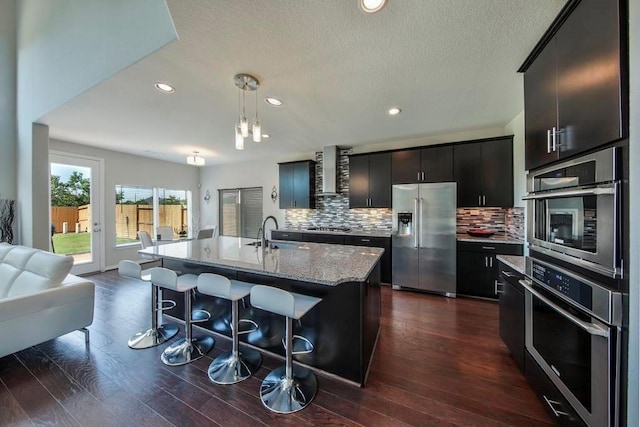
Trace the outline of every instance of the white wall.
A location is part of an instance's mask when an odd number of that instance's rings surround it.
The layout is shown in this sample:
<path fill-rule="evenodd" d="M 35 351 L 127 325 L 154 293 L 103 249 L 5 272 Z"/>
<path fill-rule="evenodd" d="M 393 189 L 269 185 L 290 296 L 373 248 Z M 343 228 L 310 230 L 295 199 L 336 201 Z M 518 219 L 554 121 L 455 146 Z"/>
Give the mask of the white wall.
<path fill-rule="evenodd" d="M 209 190 L 211 197 L 210 202 L 206 203 L 201 196 L 199 199 L 201 204 L 200 225 L 219 225 L 219 205 L 218 190 L 234 188 L 263 187 L 263 217 L 271 215 L 277 218 L 280 227 L 284 227 L 284 210 L 279 210 L 279 199 L 274 203 L 271 199 L 272 188 L 275 185 L 279 193 L 279 168 L 277 162 L 272 161 L 255 161 L 205 167 L 201 169 L 200 177 L 201 187 L 200 193 L 202 197 Z"/>
<path fill-rule="evenodd" d="M 16 46 L 16 0 L 5 0 L 0 3 L 0 95 L 0 142 L 0 188 L 0 198 L 16 199 L 16 141 L 17 137 L 16 122 L 16 69 L 17 65 Z"/>
<path fill-rule="evenodd" d="M 630 319 L 629 332 L 630 336 L 629 349 L 629 364 L 628 377 L 629 381 L 628 394 L 628 426 L 640 426 L 640 410 L 639 406 L 640 396 L 640 351 L 639 347 L 640 337 L 640 223 L 638 219 L 640 215 L 640 1 L 633 0 L 629 2 L 630 76 L 630 184 L 632 191 L 630 191 L 630 209 L 631 227 L 630 231 L 631 249 L 629 264 L 630 268 Z"/>
<path fill-rule="evenodd" d="M 111 0 L 107 2 L 98 0 L 21 0 L 17 8 L 17 130 L 18 134 L 17 157 L 17 187 L 19 218 L 19 238 L 22 244 L 45 249 L 49 246 L 48 203 L 42 194 L 48 192 L 48 174 L 40 168 L 48 163 L 48 144 L 42 139 L 48 130 L 31 127 L 39 118 L 84 91 L 177 38 L 174 27 L 165 2 L 156 0 Z"/>
<path fill-rule="evenodd" d="M 525 146 L 524 144 L 525 136 L 524 110 L 505 126 L 505 134 L 514 134 L 513 145 L 513 160 L 514 182 L 514 206 L 519 207 L 526 207 L 526 203 L 521 199 L 526 193 L 526 181 L 525 158 Z"/>
<path fill-rule="evenodd" d="M 115 185 L 124 185 L 165 188 L 170 189 L 191 190 L 195 201 L 193 215 L 198 216 L 199 205 L 196 200 L 201 200 L 200 193 L 198 188 L 200 171 L 197 167 L 162 161 L 63 141 L 51 140 L 49 148 L 53 151 L 87 156 L 104 159 L 104 206 L 105 216 L 102 229 L 105 241 L 105 264 L 107 268 L 114 267 L 122 259 L 141 259 L 137 253 L 140 246 L 116 248 L 115 227 Z"/>

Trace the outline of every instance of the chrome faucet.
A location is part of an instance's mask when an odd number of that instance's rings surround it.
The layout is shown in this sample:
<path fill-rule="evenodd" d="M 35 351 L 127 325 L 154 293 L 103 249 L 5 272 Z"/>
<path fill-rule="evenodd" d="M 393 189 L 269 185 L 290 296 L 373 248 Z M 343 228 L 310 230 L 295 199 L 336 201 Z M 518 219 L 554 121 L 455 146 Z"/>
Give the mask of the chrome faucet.
<path fill-rule="evenodd" d="M 265 218 L 262 224 L 261 231 L 262 232 L 261 237 L 261 245 L 264 249 L 267 242 L 267 241 L 265 237 L 266 231 L 266 224 L 269 219 L 272 219 L 275 225 L 275 229 L 277 230 L 278 228 L 278 224 L 277 219 L 273 216 L 270 215 Z"/>

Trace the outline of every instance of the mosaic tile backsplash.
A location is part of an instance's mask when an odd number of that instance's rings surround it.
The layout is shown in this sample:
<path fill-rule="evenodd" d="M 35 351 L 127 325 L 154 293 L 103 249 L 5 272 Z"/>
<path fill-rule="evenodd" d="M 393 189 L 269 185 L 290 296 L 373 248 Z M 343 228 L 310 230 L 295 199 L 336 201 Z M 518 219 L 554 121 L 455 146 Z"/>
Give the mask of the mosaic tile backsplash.
<path fill-rule="evenodd" d="M 495 231 L 496 235 L 500 235 L 514 239 L 524 240 L 524 208 L 520 207 L 512 208 L 461 208 L 457 209 L 457 233 L 465 234 L 468 229 L 475 228 L 489 229 Z"/>
<path fill-rule="evenodd" d="M 392 231 L 392 209 L 349 209 L 349 156 L 352 152 L 351 148 L 339 149 L 337 174 L 338 173 L 337 187 L 338 195 L 316 197 L 316 209 L 285 209 L 285 228 L 330 227 L 346 227 L 354 229 L 388 232 Z M 524 239 L 524 208 L 497 208 L 457 209 L 457 233 L 466 233 L 468 228 L 487 228 L 495 230 L 496 234 L 516 239 Z M 323 152 L 316 152 L 316 191 L 322 191 L 322 168 Z"/>

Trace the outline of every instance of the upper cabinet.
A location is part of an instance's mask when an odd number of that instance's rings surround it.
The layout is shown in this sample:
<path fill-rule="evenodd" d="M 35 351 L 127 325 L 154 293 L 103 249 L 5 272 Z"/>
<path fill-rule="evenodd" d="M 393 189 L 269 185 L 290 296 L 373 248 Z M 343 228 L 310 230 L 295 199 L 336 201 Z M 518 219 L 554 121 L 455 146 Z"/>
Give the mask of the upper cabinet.
<path fill-rule="evenodd" d="M 508 136 L 475 142 L 453 145 L 453 172 L 454 178 L 457 183 L 457 207 L 513 207 L 513 136 Z"/>
<path fill-rule="evenodd" d="M 349 208 L 391 208 L 391 152 L 356 155 L 349 156 Z"/>
<path fill-rule="evenodd" d="M 449 145 L 422 148 L 420 149 L 412 149 L 400 150 L 392 152 L 392 184 L 416 183 L 421 182 L 446 182 L 453 181 L 453 146 Z"/>
<path fill-rule="evenodd" d="M 297 162 L 279 163 L 279 171 L 280 201 L 279 206 L 281 209 L 294 208 L 315 208 L 315 162 L 310 160 Z"/>
<path fill-rule="evenodd" d="M 524 71 L 525 113 L 525 169 L 533 169 L 619 139 L 627 137 L 626 87 L 621 76 L 621 64 L 626 61 L 621 56 L 621 44 L 626 43 L 620 38 L 627 30 L 621 31 L 620 6 L 618 1 L 584 0 L 578 2 L 569 1 L 546 35 L 519 71 Z"/>

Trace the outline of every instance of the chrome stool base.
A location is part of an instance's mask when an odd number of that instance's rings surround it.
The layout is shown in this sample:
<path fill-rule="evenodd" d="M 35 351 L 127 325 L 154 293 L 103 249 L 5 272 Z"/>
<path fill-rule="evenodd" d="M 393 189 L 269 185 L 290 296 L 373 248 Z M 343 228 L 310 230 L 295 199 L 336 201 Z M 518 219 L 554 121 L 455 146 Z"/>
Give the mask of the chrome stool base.
<path fill-rule="evenodd" d="M 241 381 L 253 375 L 259 368 L 261 364 L 261 356 L 259 352 L 253 349 L 248 348 L 240 349 L 236 355 L 233 351 L 226 352 L 214 359 L 208 369 L 208 375 L 211 381 L 218 384 L 233 384 Z"/>
<path fill-rule="evenodd" d="M 169 345 L 160 356 L 163 363 L 169 366 L 177 366 L 186 364 L 196 360 L 202 357 L 212 349 L 215 343 L 214 338 L 206 336 L 192 338 L 190 341 L 185 338 L 180 339 Z"/>
<path fill-rule="evenodd" d="M 179 329 L 176 325 L 163 325 L 154 329 L 152 328 L 142 332 L 139 332 L 128 340 L 128 346 L 133 349 L 144 349 L 153 347 L 164 343 L 171 339 L 178 333 Z"/>
<path fill-rule="evenodd" d="M 260 396 L 263 404 L 269 409 L 275 412 L 285 414 L 296 412 L 306 407 L 312 400 L 315 396 L 317 391 L 317 380 L 314 374 L 308 369 L 294 364 L 292 367 L 293 374 L 291 379 L 286 379 L 286 367 L 282 366 L 272 371 L 266 376 L 261 385 Z"/>

